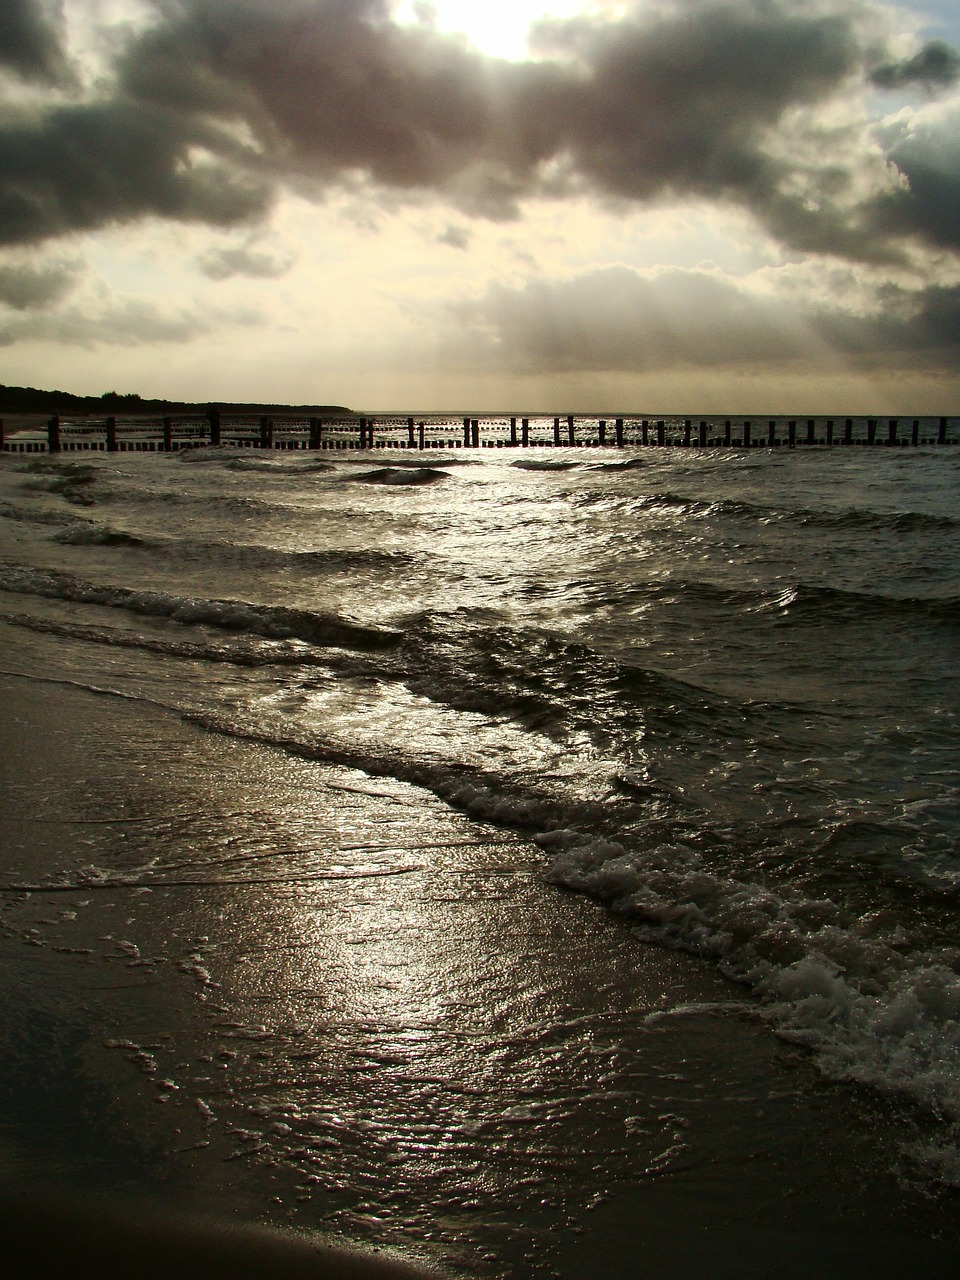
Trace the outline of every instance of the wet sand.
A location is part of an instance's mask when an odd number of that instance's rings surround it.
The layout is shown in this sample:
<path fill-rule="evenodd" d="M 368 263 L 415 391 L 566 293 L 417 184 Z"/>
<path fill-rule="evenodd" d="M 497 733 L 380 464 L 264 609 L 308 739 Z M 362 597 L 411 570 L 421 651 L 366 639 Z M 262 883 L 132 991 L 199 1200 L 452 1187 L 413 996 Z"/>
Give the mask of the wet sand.
<path fill-rule="evenodd" d="M 35 1258 L 35 1274 L 191 1275 L 228 1268 L 235 1274 L 372 1275 L 400 1260 L 461 1275 L 641 1277 L 790 1277 L 956 1275 L 960 1266 L 957 1195 L 917 1184 L 903 1146 L 926 1141 L 937 1122 L 900 1113 L 896 1103 L 823 1081 L 803 1053 L 777 1040 L 736 988 L 690 958 L 649 948 L 595 904 L 542 883 L 539 850 L 509 833 L 468 821 L 413 787 L 288 757 L 281 751 L 208 734 L 163 711 L 54 684 L 0 677 L 4 714 L 0 748 L 0 1174 L 3 1247 Z M 356 1263 L 316 1251 L 331 1244 L 368 1250 Z"/>

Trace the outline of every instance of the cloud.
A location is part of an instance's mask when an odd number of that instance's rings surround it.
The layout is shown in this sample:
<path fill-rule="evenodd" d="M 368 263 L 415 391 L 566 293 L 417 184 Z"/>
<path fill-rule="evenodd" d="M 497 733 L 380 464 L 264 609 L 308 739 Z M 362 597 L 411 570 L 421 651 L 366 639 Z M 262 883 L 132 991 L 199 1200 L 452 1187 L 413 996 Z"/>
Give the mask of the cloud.
<path fill-rule="evenodd" d="M 0 347 L 28 341 L 44 341 L 66 346 L 92 348 L 103 346 L 133 347 L 161 343 L 184 343 L 213 331 L 217 317 L 190 308 L 168 313 L 146 301 L 133 298 L 108 299 L 98 307 L 74 305 L 51 314 L 29 314 L 0 324 Z"/>
<path fill-rule="evenodd" d="M 250 244 L 212 249 L 202 254 L 198 260 L 202 274 L 215 281 L 222 281 L 239 276 L 257 279 L 277 279 L 287 274 L 293 265 L 294 259 L 290 256 L 279 256 L 253 248 Z"/>
<path fill-rule="evenodd" d="M 284 186 L 317 199 L 342 187 L 411 200 L 430 196 L 471 217 L 504 220 L 520 216 L 524 201 L 575 196 L 634 205 L 690 198 L 746 209 L 787 249 L 865 261 L 896 261 L 917 245 L 953 248 L 960 236 L 958 206 L 939 204 L 937 193 L 954 190 L 942 163 L 952 144 L 931 120 L 921 136 L 873 133 L 855 95 L 870 85 L 947 87 L 956 73 L 957 54 L 936 41 L 905 60 L 891 55 L 892 13 L 867 0 L 694 0 L 637 4 L 617 17 L 599 14 L 542 23 L 533 32 L 534 59 L 516 64 L 486 56 L 426 23 L 398 26 L 386 0 L 156 0 L 155 20 L 133 33 L 114 63 L 114 77 L 79 102 L 13 106 L 0 120 L 0 244 L 25 244 L 152 216 L 229 227 L 264 219 Z M 17 13 L 40 13 L 19 0 Z M 225 257 L 207 269 L 228 271 Z"/>
<path fill-rule="evenodd" d="M 461 225 L 449 225 L 437 238 L 437 242 L 462 250 L 469 249 L 471 238 L 469 230 Z"/>
<path fill-rule="evenodd" d="M 75 83 L 61 45 L 59 13 L 41 0 L 4 0 L 0 12 L 0 65 L 9 68 L 26 80 L 45 82 L 52 85 L 66 85 Z"/>
<path fill-rule="evenodd" d="M 516 289 L 494 282 L 478 300 L 454 307 L 451 343 L 460 359 L 515 375 L 650 373 L 683 369 L 740 371 L 808 364 L 826 351 L 866 367 L 960 367 L 960 285 L 913 290 L 890 285 L 860 294 L 856 311 L 820 300 L 800 300 L 749 287 L 718 272 L 671 269 L 642 272 L 620 265 L 584 272 L 561 282 L 531 280 Z"/>
<path fill-rule="evenodd" d="M 77 281 L 79 267 L 77 263 L 50 262 L 40 265 L 20 263 L 0 264 L 0 302 L 15 310 L 24 311 L 35 308 L 45 308 L 61 301 L 72 289 Z"/>
<path fill-rule="evenodd" d="M 914 237 L 941 248 L 960 251 L 960 103 L 960 99 L 927 112 L 921 112 L 909 117 L 899 116 L 877 132 L 891 161 L 906 180 L 893 190 L 876 197 L 872 203 L 871 221 L 881 235 Z"/>
<path fill-rule="evenodd" d="M 0 127 L 0 244 L 23 244 L 151 216 L 229 226 L 262 215 L 270 202 L 267 184 L 238 164 L 234 147 L 209 127 L 153 105 L 115 99 L 81 104 L 59 104 L 41 113 L 29 108 L 7 115 Z"/>
<path fill-rule="evenodd" d="M 874 70 L 870 77 L 871 81 L 880 88 L 894 90 L 916 83 L 931 88 L 949 87 L 960 79 L 960 55 L 943 41 L 937 40 L 926 43 L 913 57 L 896 62 L 888 62 Z"/>

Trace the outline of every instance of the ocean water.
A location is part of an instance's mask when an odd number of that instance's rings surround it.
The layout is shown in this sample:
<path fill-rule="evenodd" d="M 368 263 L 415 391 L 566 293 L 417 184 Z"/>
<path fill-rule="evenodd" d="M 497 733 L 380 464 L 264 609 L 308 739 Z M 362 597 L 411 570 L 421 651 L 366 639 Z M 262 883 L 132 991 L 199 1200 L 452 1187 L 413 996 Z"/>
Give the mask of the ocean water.
<path fill-rule="evenodd" d="M 8 846 L 0 857 L 6 945 L 50 962 L 56 988 L 91 982 L 90 1008 L 66 1019 L 122 1091 L 149 1085 L 151 1132 L 177 1106 L 182 1160 L 271 1180 L 271 1197 L 350 1236 L 433 1247 L 482 1272 L 511 1251 L 475 1226 L 492 1222 L 511 1243 L 516 1270 L 530 1198 L 569 1225 L 610 1187 L 677 1173 L 698 1149 L 688 1130 L 735 1026 L 751 1038 L 751 1085 L 728 1079 L 726 1103 L 765 1091 L 766 1106 L 800 1106 L 778 1071 L 800 1071 L 807 1097 L 884 1103 L 908 1136 L 883 1148 L 890 1176 L 949 1197 L 960 1186 L 960 450 L 436 449 L 342 454 L 196 448 L 175 455 L 8 456 L 0 464 L 0 667 L 21 691 L 59 692 L 73 742 L 57 766 L 77 812 L 60 811 L 46 760 L 45 783 L 32 781 L 30 736 L 57 728 L 22 721 L 23 765 L 6 779 Z M 671 1026 L 710 1026 L 671 1077 Z M 113 740 L 83 724 L 91 690 L 124 730 Z M 36 972 L 5 995 L 24 1019 Z M 174 748 L 157 726 L 172 716 L 185 736 Z M 138 985 L 137 1005 L 103 971 Z M 573 1213 L 561 1187 L 578 1178 Z"/>

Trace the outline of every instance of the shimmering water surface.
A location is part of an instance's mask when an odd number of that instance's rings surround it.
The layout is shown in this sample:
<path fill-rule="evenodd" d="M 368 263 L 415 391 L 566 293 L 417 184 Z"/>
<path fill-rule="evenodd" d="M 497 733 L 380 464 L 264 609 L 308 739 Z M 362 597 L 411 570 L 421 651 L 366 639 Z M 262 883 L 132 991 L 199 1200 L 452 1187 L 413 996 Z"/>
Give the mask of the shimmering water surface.
<path fill-rule="evenodd" d="M 23 710 L 6 728 L 22 754 L 4 779 L 6 847 L 0 853 L 9 1060 L 48 1064 L 32 1083 L 6 1083 L 8 1115 L 40 1114 L 56 1068 L 90 1084 L 86 1113 L 47 1111 L 41 1149 L 71 1177 L 104 1176 L 221 1183 L 302 1223 L 426 1249 L 475 1270 L 530 1266 L 556 1224 L 570 1231 L 616 1187 L 692 1174 L 707 1182 L 738 1161 L 737 1116 L 746 1104 L 761 1150 L 796 1141 L 794 1108 L 831 1108 L 851 1082 L 860 1107 L 896 1104 L 877 1176 L 908 1177 L 941 1197 L 960 1182 L 960 956 L 956 928 L 960 802 L 960 450 L 509 450 L 327 455 L 198 449 L 179 454 L 4 458 L 0 467 L 0 664 Z M 93 1115 L 124 1115 L 96 1159 Z M 7 1163 L 34 1166 L 11 1119 Z M 828 1117 L 810 1169 L 830 1167 Z M 765 1166 L 754 1150 L 751 1196 L 761 1198 Z"/>

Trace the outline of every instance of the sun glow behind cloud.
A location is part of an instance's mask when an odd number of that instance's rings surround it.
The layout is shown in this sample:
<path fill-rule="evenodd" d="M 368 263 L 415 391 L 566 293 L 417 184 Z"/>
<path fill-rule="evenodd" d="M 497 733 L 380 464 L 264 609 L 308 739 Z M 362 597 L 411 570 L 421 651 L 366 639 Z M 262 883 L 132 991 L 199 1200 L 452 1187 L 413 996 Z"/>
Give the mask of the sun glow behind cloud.
<path fill-rule="evenodd" d="M 617 13 L 629 7 L 624 0 L 548 0 L 450 0 L 400 0 L 395 9 L 396 21 L 406 24 L 422 23 L 444 33 L 464 35 L 474 48 L 493 57 L 521 61 L 529 56 L 528 33 L 535 23 L 545 18 L 564 19 L 583 13 Z"/>

